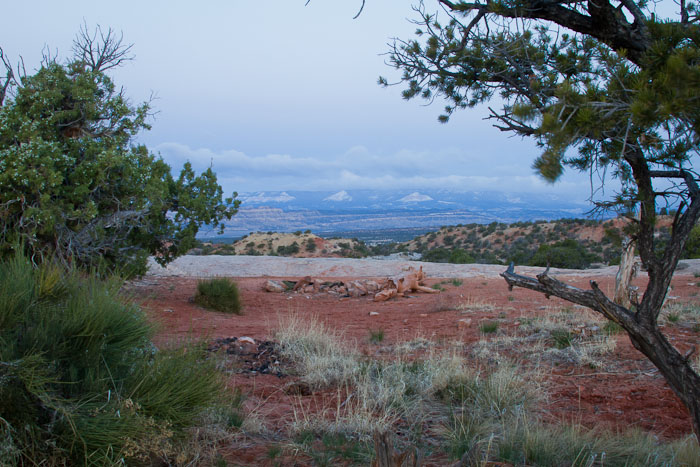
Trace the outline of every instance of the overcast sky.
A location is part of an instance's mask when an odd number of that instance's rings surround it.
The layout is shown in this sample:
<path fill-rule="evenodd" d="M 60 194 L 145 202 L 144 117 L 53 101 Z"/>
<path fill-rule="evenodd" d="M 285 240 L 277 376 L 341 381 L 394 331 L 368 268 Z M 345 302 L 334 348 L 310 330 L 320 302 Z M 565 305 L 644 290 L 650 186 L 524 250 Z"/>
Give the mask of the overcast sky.
<path fill-rule="evenodd" d="M 37 68 L 44 45 L 65 59 L 71 56 L 71 42 L 83 21 L 91 28 L 98 24 L 123 32 L 125 41 L 133 44 L 135 60 L 112 73 L 118 85 L 123 85 L 135 104 L 155 94 L 153 128 L 139 139 L 175 167 L 189 159 L 198 171 L 212 164 L 226 192 L 272 190 L 332 190 L 370 188 L 485 190 L 558 193 L 583 201 L 591 194 L 588 176 L 569 173 L 553 186 L 535 176 L 530 165 L 539 152 L 532 141 L 507 136 L 483 121 L 485 108 L 459 112 L 445 125 L 436 122 L 443 105 L 401 100 L 401 87 L 381 88 L 376 84 L 379 75 L 395 80 L 399 73 L 385 65 L 385 55 L 392 37 L 408 38 L 416 28 L 406 19 L 413 16 L 410 0 L 369 0 L 360 18 L 352 20 L 362 0 L 313 0 L 305 7 L 305 0 L 145 1 L 98 2 L 93 0 L 62 2 L 25 0 L 4 5 L 0 17 L 0 45 L 13 60 L 22 56 L 29 70 Z"/>

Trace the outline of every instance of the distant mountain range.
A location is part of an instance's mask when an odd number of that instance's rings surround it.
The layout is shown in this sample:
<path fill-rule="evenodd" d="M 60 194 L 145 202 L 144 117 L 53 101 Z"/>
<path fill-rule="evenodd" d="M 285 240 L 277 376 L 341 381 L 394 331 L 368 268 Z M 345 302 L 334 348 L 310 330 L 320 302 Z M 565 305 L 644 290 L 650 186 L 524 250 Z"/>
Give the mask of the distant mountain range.
<path fill-rule="evenodd" d="M 257 231 L 271 231 L 288 232 L 308 229 L 318 234 L 352 231 L 406 228 L 429 228 L 455 224 L 503 222 L 507 223 L 528 220 L 549 220 L 562 218 L 581 217 L 592 207 L 586 201 L 572 201 L 561 196 L 545 194 L 489 192 L 459 192 L 444 190 L 341 190 L 336 192 L 326 191 L 273 191 L 242 193 L 238 195 L 242 203 L 238 214 L 226 223 L 225 236 L 238 236 Z M 214 232 L 205 229 L 199 235 L 204 238 L 214 236 Z"/>

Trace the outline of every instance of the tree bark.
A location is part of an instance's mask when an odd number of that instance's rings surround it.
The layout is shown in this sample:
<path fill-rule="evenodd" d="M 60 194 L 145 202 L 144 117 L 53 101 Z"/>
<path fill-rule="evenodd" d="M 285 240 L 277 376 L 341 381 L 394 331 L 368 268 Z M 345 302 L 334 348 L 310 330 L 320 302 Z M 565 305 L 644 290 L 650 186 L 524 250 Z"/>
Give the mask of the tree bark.
<path fill-rule="evenodd" d="M 622 241 L 623 251 L 621 257 L 620 265 L 616 277 L 614 297 L 613 301 L 618 304 L 626 308 L 630 308 L 631 302 L 631 296 L 630 283 L 636 272 L 634 261 L 635 248 L 633 240 L 628 237 Z"/>

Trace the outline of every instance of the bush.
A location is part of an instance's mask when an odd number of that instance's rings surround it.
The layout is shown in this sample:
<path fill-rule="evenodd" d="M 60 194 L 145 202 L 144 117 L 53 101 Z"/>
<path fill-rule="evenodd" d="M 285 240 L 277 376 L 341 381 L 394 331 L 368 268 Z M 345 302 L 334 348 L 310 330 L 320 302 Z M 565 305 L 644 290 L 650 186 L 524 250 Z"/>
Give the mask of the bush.
<path fill-rule="evenodd" d="M 462 249 L 456 249 L 451 252 L 449 259 L 449 263 L 460 264 L 470 264 L 475 262 L 474 258 L 466 251 Z"/>
<path fill-rule="evenodd" d="M 290 256 L 299 253 L 300 249 L 298 244 L 295 240 L 291 245 L 286 246 L 282 245 L 278 246 L 277 250 L 277 254 L 281 256 Z"/>
<path fill-rule="evenodd" d="M 142 464 L 159 460 L 167 463 L 174 455 L 198 415 L 219 398 L 224 387 L 222 379 L 197 346 L 171 351 L 158 351 L 150 342 L 154 330 L 140 309 L 120 296 L 121 281 L 103 281 L 47 264 L 37 270 L 20 254 L 0 264 L 0 405 L 2 464 L 37 465 L 89 465 Z"/>
<path fill-rule="evenodd" d="M 117 57 L 129 51 L 111 30 L 106 34 L 92 34 L 85 30 L 74 41 L 76 56 L 62 65 L 56 58 L 46 56 L 36 74 L 13 81 L 8 78 L 2 94 L 8 97 L 0 106 L 0 204 L 3 210 L 0 220 L 0 257 L 10 257 L 16 243 L 22 243 L 29 257 L 40 259 L 60 256 L 64 263 L 140 275 L 145 272 L 147 256 L 152 255 L 162 266 L 195 246 L 195 237 L 202 224 L 223 230 L 223 221 L 236 213 L 239 203 L 234 196 L 226 200 L 211 167 L 197 177 L 190 163 L 186 163 L 177 178 L 172 177 L 171 167 L 136 141 L 136 134 L 151 127 L 147 122 L 150 110 L 147 102 L 135 108 L 105 71 L 114 66 L 109 54 L 100 57 L 98 66 L 81 54 L 81 47 L 115 53 Z"/>
<path fill-rule="evenodd" d="M 700 258 L 700 225 L 696 225 L 691 231 L 691 232 L 686 243 L 683 255 L 684 258 L 695 259 Z"/>
<path fill-rule="evenodd" d="M 203 307 L 218 311 L 237 314 L 241 313 L 240 293 L 236 284 L 227 278 L 213 278 L 215 279 L 202 280 L 197 283 L 197 291 L 194 298 L 195 303 Z"/>
<path fill-rule="evenodd" d="M 551 245 L 541 245 L 530 261 L 530 265 L 535 266 L 548 266 L 562 268 L 583 269 L 589 266 L 591 262 L 596 259 L 595 255 L 587 253 L 581 244 L 572 239 L 568 239 Z"/>
<path fill-rule="evenodd" d="M 423 253 L 422 257 L 422 261 L 431 262 L 441 263 L 445 263 L 449 262 L 450 255 L 450 251 L 444 248 L 440 247 Z"/>

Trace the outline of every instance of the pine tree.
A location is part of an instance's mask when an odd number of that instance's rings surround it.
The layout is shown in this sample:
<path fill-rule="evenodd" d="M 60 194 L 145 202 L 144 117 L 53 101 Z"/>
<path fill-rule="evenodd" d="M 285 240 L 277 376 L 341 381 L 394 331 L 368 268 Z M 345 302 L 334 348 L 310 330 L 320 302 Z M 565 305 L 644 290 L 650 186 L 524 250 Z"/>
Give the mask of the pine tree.
<path fill-rule="evenodd" d="M 517 275 L 511 266 L 503 275 L 509 286 L 525 287 L 589 307 L 625 328 L 634 346 L 652 361 L 690 412 L 695 433 L 700 438 L 700 376 L 691 366 L 692 351 L 682 354 L 660 331 L 657 321 L 674 272 L 691 231 L 700 217 L 700 179 L 693 167 L 700 140 L 700 17 L 697 1 L 657 2 L 626 0 L 592 0 L 577 2 L 554 0 L 476 0 L 472 2 L 437 0 L 437 13 L 429 12 L 422 2 L 418 8 L 416 38 L 395 40 L 390 51 L 390 64 L 402 71 L 401 83 L 405 83 L 404 98 L 445 99 L 447 104 L 439 120 L 446 123 L 453 112 L 497 99 L 503 104 L 499 109 L 490 108 L 488 116 L 501 131 L 535 139 L 542 151 L 533 168 L 548 181 L 555 181 L 567 167 L 597 175 L 602 185 L 608 176 L 618 179 L 622 188 L 613 199 L 595 201 L 597 208 L 639 213 L 632 233 L 649 280 L 642 299 L 628 309 L 613 302 L 591 281 L 591 290 L 578 289 L 559 282 L 545 272 L 534 278 Z M 658 206 L 678 206 L 669 241 L 660 255 L 656 254 L 655 228 Z M 679 9 L 676 18 L 661 21 L 652 9 L 662 5 Z"/>

